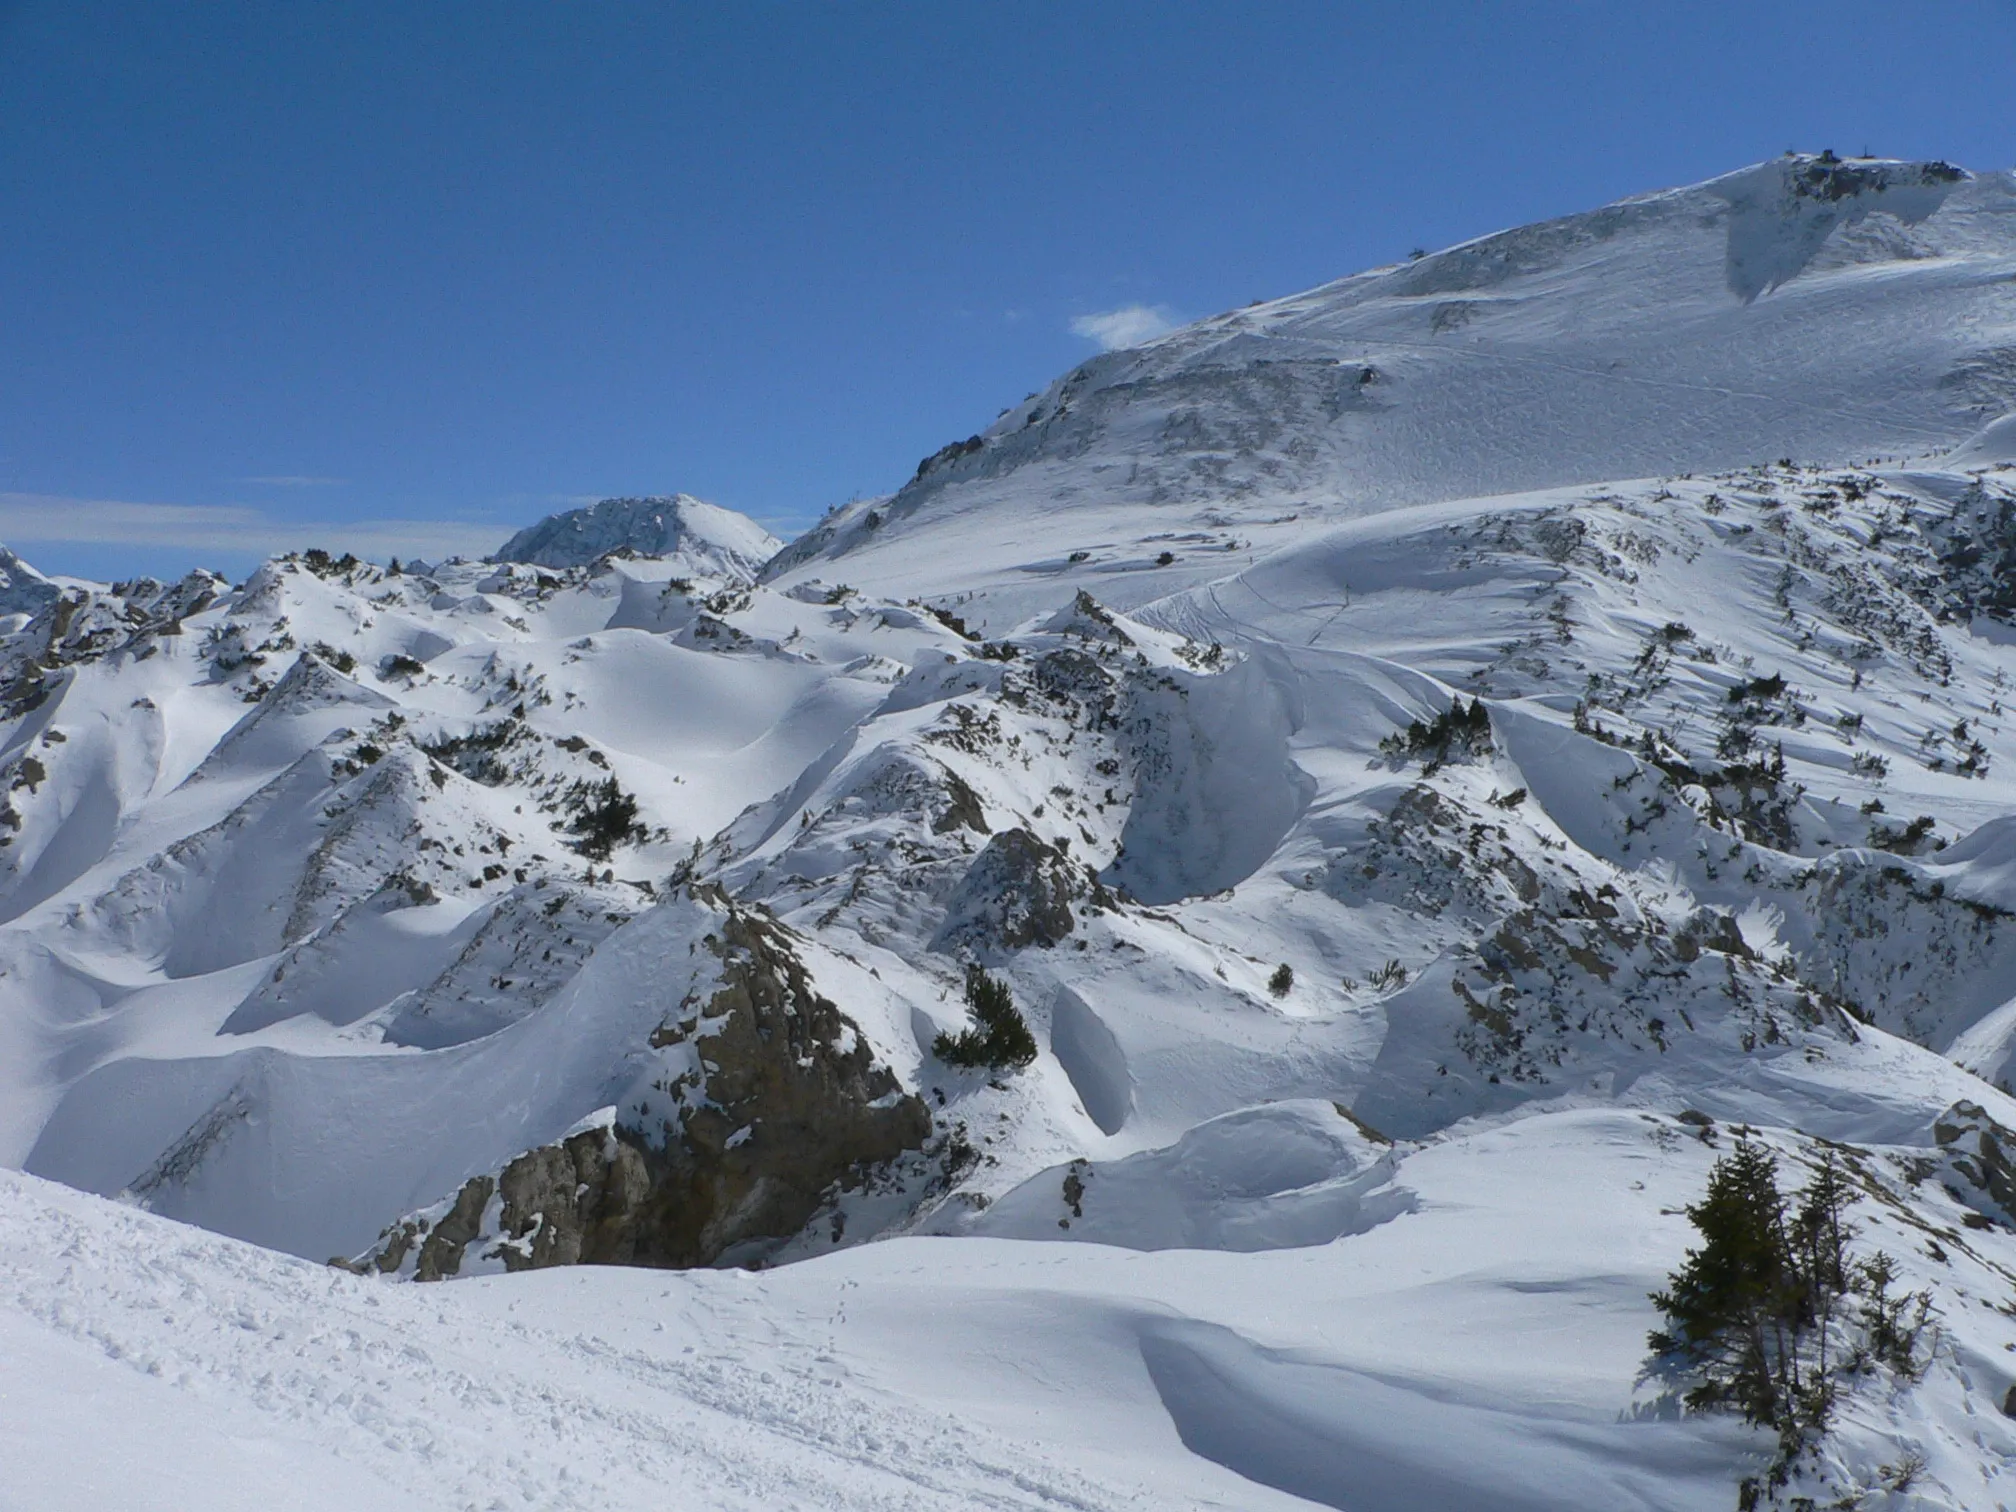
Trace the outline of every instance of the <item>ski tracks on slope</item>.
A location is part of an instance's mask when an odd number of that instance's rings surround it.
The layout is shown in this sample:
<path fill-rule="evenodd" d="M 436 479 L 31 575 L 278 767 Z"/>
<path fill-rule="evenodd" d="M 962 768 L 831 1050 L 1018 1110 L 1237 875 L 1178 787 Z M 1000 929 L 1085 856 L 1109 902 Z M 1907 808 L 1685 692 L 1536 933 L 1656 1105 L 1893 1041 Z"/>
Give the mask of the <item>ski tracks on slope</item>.
<path fill-rule="evenodd" d="M 409 1505 L 484 1512 L 663 1505 L 742 1509 L 986 1509 L 990 1512 L 1115 1512 L 1149 1505 L 1142 1490 L 1107 1485 L 974 1426 L 851 1382 L 814 1341 L 735 1330 L 730 1344 L 710 1344 L 680 1321 L 702 1299 L 669 1273 L 662 1324 L 640 1309 L 629 1321 L 665 1354 L 516 1320 L 496 1293 L 452 1283 L 426 1289 L 358 1279 L 125 1210 L 88 1211 L 32 1179 L 0 1172 L 0 1220 L 10 1240 L 0 1255 L 0 1340 L 19 1328 L 86 1344 L 93 1374 L 130 1370 L 185 1398 L 191 1423 L 223 1408 L 255 1407 L 282 1438 L 311 1437 L 411 1498 Z M 117 1425 L 75 1423 L 80 1454 Z M 60 1486 L 25 1505 L 55 1506 Z M 538 1307 L 537 1293 L 518 1298 L 514 1312 Z"/>

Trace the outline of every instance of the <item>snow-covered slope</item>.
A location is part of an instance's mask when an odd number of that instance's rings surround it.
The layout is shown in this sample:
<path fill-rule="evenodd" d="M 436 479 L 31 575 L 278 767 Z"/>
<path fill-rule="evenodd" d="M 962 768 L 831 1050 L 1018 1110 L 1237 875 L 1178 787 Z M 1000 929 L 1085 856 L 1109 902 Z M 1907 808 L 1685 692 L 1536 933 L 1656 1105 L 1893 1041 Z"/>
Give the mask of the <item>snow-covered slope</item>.
<path fill-rule="evenodd" d="M 1504 1512 L 1722 1512 L 1762 1449 L 1736 1419 L 1675 1416 L 1639 1384 L 1646 1300 L 1688 1235 L 1679 1213 L 1728 1139 L 1667 1117 L 1597 1110 L 1543 1115 L 1441 1141 L 1383 1165 L 1385 1217 L 1314 1248 L 1134 1250 L 1071 1242 L 1047 1214 L 1027 1238 L 900 1239 L 762 1273 L 574 1268 L 417 1289 L 352 1278 L 0 1171 L 0 1356 L 0 1438 L 10 1504 L 52 1512 L 103 1506 L 352 1508 L 365 1495 L 406 1507 L 607 1508 L 664 1498 L 703 1508 L 1193 1508 Z M 1858 1402 L 1829 1447 L 1836 1485 L 1882 1494 L 1907 1446 L 1922 1459 L 1911 1507 L 1991 1508 L 2011 1495 L 2016 1428 L 1994 1408 L 2012 1378 L 2008 1280 L 1942 1194 L 1910 1191 L 1911 1151 L 1874 1151 L 1872 1176 L 1914 1206 L 1866 1204 L 1870 1235 L 1902 1257 L 1908 1282 L 1940 1285 L 1946 1331 L 1922 1383 L 1896 1400 Z M 1088 1216 L 1113 1174 L 1089 1176 Z M 1240 1168 L 1283 1149 L 1258 1139 Z"/>
<path fill-rule="evenodd" d="M 670 560 L 679 576 L 750 579 L 784 544 L 745 516 L 684 494 L 668 497 L 614 498 L 551 516 L 517 533 L 493 556 L 495 561 L 525 563 L 551 568 L 582 567 L 612 553 Z"/>
<path fill-rule="evenodd" d="M 503 1504 L 609 1504 L 676 1481 L 703 1504 L 1721 1508 L 1773 1445 L 1729 1418 L 1681 1415 L 1644 1342 L 1711 1162 L 1745 1140 L 1774 1152 L 1790 1184 L 1831 1155 L 1854 1174 L 1858 1254 L 1884 1249 L 1937 1314 L 1908 1369 L 1862 1371 L 1785 1494 L 1954 1510 L 2013 1501 L 2016 1264 L 2016 482 L 2003 415 L 2016 411 L 2016 183 L 1932 166 L 1792 159 L 1368 274 L 1107 356 L 755 571 L 760 544 L 621 500 L 544 524 L 491 562 L 397 572 L 309 551 L 240 583 L 57 584 L 9 564 L 26 597 L 0 646 L 0 1163 L 0 1213 L 27 1239 L 0 1287 L 0 1338 L 63 1385 L 4 1444 L 59 1472 L 62 1401 L 104 1392 L 165 1444 L 214 1407 L 257 1475 L 291 1441 L 342 1458 L 329 1494 L 467 1505 L 508 1422 L 543 1391 L 532 1440 L 511 1439 Z M 1005 989 L 1031 1034 L 1029 1053 L 966 1066 L 958 1037 Z M 577 1264 L 768 1267 L 674 1275 Z"/>
<path fill-rule="evenodd" d="M 1199 322 L 1139 347 L 1096 356 L 970 439 L 944 448 L 893 498 L 851 505 L 791 547 L 768 572 L 787 583 L 811 570 L 877 592 L 901 591 L 930 576 L 940 592 L 985 590 L 987 625 L 1011 623 L 1066 583 L 1125 608 L 1324 524 L 1396 506 L 1649 474 L 1730 469 L 1783 458 L 1832 463 L 1946 451 L 2016 403 L 2016 175 L 1964 175 L 1943 165 L 1785 157 L 1714 180 L 1511 231 Z"/>

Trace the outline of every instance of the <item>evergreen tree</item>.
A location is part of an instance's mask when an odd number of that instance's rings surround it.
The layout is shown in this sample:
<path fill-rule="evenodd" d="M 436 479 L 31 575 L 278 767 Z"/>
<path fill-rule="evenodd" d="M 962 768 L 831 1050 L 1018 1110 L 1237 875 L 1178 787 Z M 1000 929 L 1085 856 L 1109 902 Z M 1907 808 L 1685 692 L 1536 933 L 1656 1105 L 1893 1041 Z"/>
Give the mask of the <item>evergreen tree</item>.
<path fill-rule="evenodd" d="M 1430 772 L 1450 759 L 1453 753 L 1483 754 L 1491 749 L 1492 737 L 1489 711 L 1479 698 L 1466 705 L 1460 695 L 1453 700 L 1450 708 L 1427 724 L 1415 719 L 1406 729 L 1382 740 L 1380 748 L 1387 756 L 1398 759 L 1421 757 Z"/>
<path fill-rule="evenodd" d="M 978 1023 L 956 1035 L 938 1034 L 932 1046 L 941 1059 L 955 1066 L 1018 1070 L 1034 1061 L 1038 1047 L 1006 984 L 975 965 L 967 966 L 964 1000 Z"/>
<path fill-rule="evenodd" d="M 615 776 L 598 783 L 578 786 L 573 799 L 575 813 L 569 828 L 580 837 L 576 845 L 582 854 L 596 860 L 607 860 L 617 845 L 643 840 L 647 830 L 638 820 L 638 805 L 635 797 L 623 791 Z"/>
<path fill-rule="evenodd" d="M 1691 1411 L 1732 1410 L 1778 1434 L 1779 1452 L 1767 1471 L 1740 1483 L 1739 1506 L 1744 1512 L 1780 1498 L 1815 1436 L 1826 1431 L 1841 1384 L 1881 1367 L 1908 1381 L 1920 1373 L 1919 1341 L 1931 1318 L 1928 1294 L 1893 1295 L 1896 1267 L 1886 1254 L 1854 1261 L 1847 1250 L 1855 1232 L 1844 1216 L 1857 1198 L 1850 1171 L 1828 1150 L 1805 1188 L 1789 1199 L 1778 1190 L 1776 1162 L 1762 1148 L 1745 1140 L 1711 1169 L 1706 1195 L 1686 1212 L 1702 1240 L 1652 1299 L 1665 1315 L 1665 1326 L 1648 1335 L 1657 1373 L 1677 1372 L 1694 1379 L 1683 1400 Z M 1791 1505 L 1814 1505 L 1796 1496 Z"/>
<path fill-rule="evenodd" d="M 1788 1263 L 1783 1198 L 1777 1187 L 1775 1160 L 1760 1147 L 1744 1140 L 1712 1169 L 1705 1198 L 1686 1211 L 1703 1240 L 1653 1300 L 1667 1316 L 1667 1327 L 1649 1336 L 1650 1348 L 1700 1377 L 1684 1399 L 1693 1411 L 1733 1405 L 1752 1423 L 1776 1422 L 1780 1400 L 1778 1366 L 1784 1343 L 1781 1317 L 1794 1286 Z"/>

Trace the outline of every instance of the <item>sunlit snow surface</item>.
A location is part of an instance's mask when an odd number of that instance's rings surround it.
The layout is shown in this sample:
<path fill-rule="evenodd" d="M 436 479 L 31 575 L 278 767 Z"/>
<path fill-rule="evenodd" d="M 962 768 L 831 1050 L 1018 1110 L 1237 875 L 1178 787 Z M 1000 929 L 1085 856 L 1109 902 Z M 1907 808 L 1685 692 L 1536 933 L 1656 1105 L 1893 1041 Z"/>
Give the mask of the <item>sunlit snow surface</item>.
<path fill-rule="evenodd" d="M 559 531 L 568 565 L 272 563 L 240 586 L 54 583 L 4 558 L 6 723 L 0 765 L 0 1165 L 0 1389 L 0 1506 L 794 1507 L 1726 1508 L 1770 1446 L 1729 1419 L 1681 1419 L 1641 1375 L 1655 1289 L 1690 1242 L 1682 1209 L 1744 1126 L 1798 1179 L 1827 1139 L 1866 1152 L 1859 1249 L 1886 1249 L 1938 1302 L 1939 1339 L 1923 1381 L 1845 1400 L 1825 1467 L 1870 1507 L 2016 1507 L 2016 1251 L 2007 1211 L 1934 1132 L 1959 1104 L 2016 1130 L 2016 592 L 2016 185 L 1895 165 L 1839 194 L 1794 194 L 1789 160 L 1356 277 L 1099 358 L 926 466 L 901 494 L 844 509 L 752 581 L 755 526 L 682 499 L 676 557 L 603 554 L 671 517 L 646 500 Z M 324 1268 L 481 1173 L 625 1106 L 650 1073 L 652 1031 L 720 983 L 715 906 L 679 879 L 712 883 L 788 926 L 808 976 L 938 1122 L 930 1152 L 776 1244 L 762 1272 L 500 1271 L 476 1245 L 458 1281 L 423 1287 Z M 1027 1071 L 994 1079 L 937 1061 L 970 957 L 1009 983 L 1041 1046 Z M 1434 764 L 1381 746 L 1462 696 L 1488 707 L 1489 741 Z M 577 847 L 580 796 L 612 778 L 637 801 L 640 831 L 592 866 Z M 1015 912 L 1021 856 L 1068 894 L 1068 927 Z M 1777 798 L 1742 814 L 1723 769 L 1783 755 Z M 1874 1489 L 1912 1454 L 1925 1464 L 1908 1493 Z"/>
<path fill-rule="evenodd" d="M 1409 1214 L 1332 1245 L 1246 1253 L 967 1239 L 897 1239 L 758 1274 L 571 1269 L 421 1288 L 359 1280 L 14 1175 L 0 1175 L 0 1209 L 11 1240 L 0 1262 L 0 1345 L 12 1365 L 0 1388 L 10 1507 L 349 1506 L 366 1490 L 411 1506 L 585 1508 L 649 1504 L 654 1495 L 705 1507 L 1243 1507 L 1528 1509 L 1726 1508 L 1734 1469 L 1759 1463 L 1758 1446 L 1727 1421 L 1646 1416 L 1636 1389 L 1646 1302 L 1687 1233 L 1674 1209 L 1697 1192 L 1713 1154 L 1673 1119 L 1595 1110 L 1537 1116 L 1435 1142 L 1402 1158 L 1390 1180 L 1411 1197 Z M 1897 1435 L 1923 1449 L 1947 1494 L 1923 1505 L 1979 1508 L 2006 1498 L 2016 1430 L 1983 1400 L 2004 1387 L 2016 1322 L 1982 1304 L 2006 1297 L 2007 1280 L 1966 1258 L 1945 1275 L 1951 1331 L 1927 1380 L 1905 1400 L 1860 1407 L 1841 1438 L 1869 1472 Z M 1934 1271 L 1894 1222 L 1871 1234 L 1902 1255 L 1914 1284 Z"/>

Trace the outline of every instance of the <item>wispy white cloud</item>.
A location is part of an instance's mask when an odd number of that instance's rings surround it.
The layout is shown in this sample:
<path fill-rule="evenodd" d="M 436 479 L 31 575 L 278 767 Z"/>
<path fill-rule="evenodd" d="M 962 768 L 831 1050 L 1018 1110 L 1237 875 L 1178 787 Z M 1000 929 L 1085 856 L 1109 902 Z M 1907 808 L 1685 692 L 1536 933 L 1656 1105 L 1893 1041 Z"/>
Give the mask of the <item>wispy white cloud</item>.
<path fill-rule="evenodd" d="M 1171 313 L 1164 307 L 1143 305 L 1136 303 L 1106 311 L 1077 316 L 1069 323 L 1072 333 L 1095 342 L 1108 351 L 1139 345 L 1174 329 L 1176 324 Z"/>
<path fill-rule="evenodd" d="M 339 486 L 349 481 L 343 478 L 297 475 L 280 475 L 276 476 L 255 476 L 237 480 L 244 484 L 289 488 L 299 488 Z"/>
<path fill-rule="evenodd" d="M 0 493 L 0 541 L 15 546 L 54 543 L 80 545 L 155 546 L 262 556 L 314 546 L 376 558 L 391 556 L 437 558 L 452 554 L 479 556 L 497 547 L 510 533 L 509 527 L 451 520 L 389 519 L 334 521 L 280 520 L 244 505 L 187 505 L 84 499 L 40 494 Z"/>

